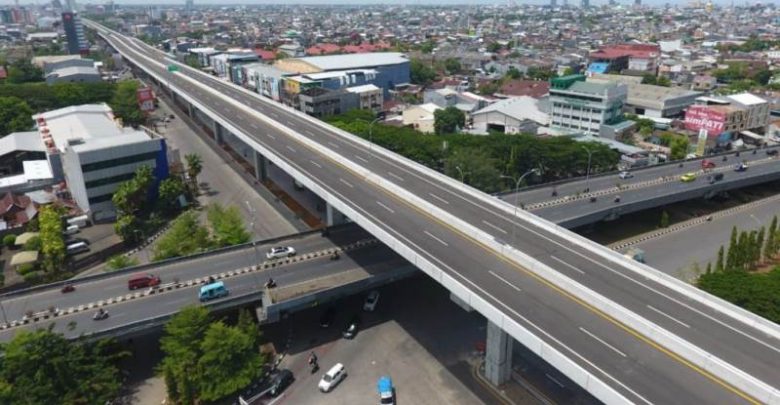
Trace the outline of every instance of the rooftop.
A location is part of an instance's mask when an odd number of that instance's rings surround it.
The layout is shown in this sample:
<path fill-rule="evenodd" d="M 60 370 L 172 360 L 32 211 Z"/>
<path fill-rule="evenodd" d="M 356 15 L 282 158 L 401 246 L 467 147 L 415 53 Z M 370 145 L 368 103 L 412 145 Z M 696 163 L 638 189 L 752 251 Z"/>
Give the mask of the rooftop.
<path fill-rule="evenodd" d="M 347 91 L 354 93 L 361 93 L 371 91 L 376 91 L 381 90 L 376 86 L 372 84 L 365 84 L 367 85 L 363 85 L 346 88 Z"/>
<path fill-rule="evenodd" d="M 520 96 L 499 101 L 488 106 L 473 113 L 472 116 L 492 112 L 497 112 L 519 120 L 531 120 L 540 124 L 545 125 L 549 124 L 549 115 L 542 111 L 542 101 L 538 99 L 528 96 Z"/>
<path fill-rule="evenodd" d="M 377 66 L 401 64 L 402 63 L 408 63 L 409 61 L 404 54 L 395 52 L 376 52 L 368 55 L 364 54 L 356 54 L 334 55 L 304 57 L 297 59 L 318 68 L 323 71 L 365 68 Z"/>
<path fill-rule="evenodd" d="M 95 67 L 81 66 L 70 66 L 57 69 L 52 71 L 49 75 L 55 75 L 59 77 L 64 77 L 68 76 L 81 74 L 86 75 L 99 75 L 98 71 Z"/>
<path fill-rule="evenodd" d="M 742 93 L 738 94 L 727 96 L 728 98 L 737 102 L 744 105 L 754 105 L 768 103 L 765 99 L 754 95 L 750 93 Z"/>

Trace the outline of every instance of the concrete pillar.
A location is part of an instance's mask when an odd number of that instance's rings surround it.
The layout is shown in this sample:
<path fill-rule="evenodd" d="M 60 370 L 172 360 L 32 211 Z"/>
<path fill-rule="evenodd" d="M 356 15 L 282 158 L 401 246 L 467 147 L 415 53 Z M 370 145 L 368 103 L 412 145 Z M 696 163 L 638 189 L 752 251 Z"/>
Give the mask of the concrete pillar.
<path fill-rule="evenodd" d="M 497 325 L 488 320 L 487 323 L 487 336 L 485 362 L 485 376 L 488 381 L 497 386 L 502 384 L 510 378 L 511 374 L 511 360 L 513 339 Z"/>
<path fill-rule="evenodd" d="M 254 163 L 256 180 L 257 179 L 261 181 L 265 181 L 268 177 L 268 160 L 256 150 L 253 150 L 254 154 Z"/>
<path fill-rule="evenodd" d="M 193 117 L 194 111 L 193 111 L 194 109 L 193 105 L 191 103 L 187 103 L 188 108 L 187 111 L 189 116 L 192 117 Z"/>
<path fill-rule="evenodd" d="M 218 144 L 222 142 L 222 137 L 223 139 L 222 132 L 223 128 L 222 127 L 219 123 L 214 120 L 212 120 L 212 129 L 214 136 L 214 138 Z"/>
<path fill-rule="evenodd" d="M 459 306 L 467 312 L 469 312 L 469 313 L 473 311 L 473 308 L 467 303 L 458 297 L 453 293 L 450 293 L 450 299 Z"/>
<path fill-rule="evenodd" d="M 326 226 L 332 226 L 337 225 L 345 223 L 345 219 L 344 215 L 330 205 L 326 203 Z"/>

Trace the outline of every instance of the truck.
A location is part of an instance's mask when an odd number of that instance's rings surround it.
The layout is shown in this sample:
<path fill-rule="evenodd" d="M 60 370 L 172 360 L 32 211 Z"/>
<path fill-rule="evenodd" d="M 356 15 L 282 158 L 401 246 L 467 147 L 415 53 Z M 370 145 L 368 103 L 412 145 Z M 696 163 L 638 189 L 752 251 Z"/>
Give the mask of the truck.
<path fill-rule="evenodd" d="M 636 248 L 630 248 L 624 253 L 624 257 L 634 260 L 640 263 L 645 263 L 645 253 L 642 249 Z"/>

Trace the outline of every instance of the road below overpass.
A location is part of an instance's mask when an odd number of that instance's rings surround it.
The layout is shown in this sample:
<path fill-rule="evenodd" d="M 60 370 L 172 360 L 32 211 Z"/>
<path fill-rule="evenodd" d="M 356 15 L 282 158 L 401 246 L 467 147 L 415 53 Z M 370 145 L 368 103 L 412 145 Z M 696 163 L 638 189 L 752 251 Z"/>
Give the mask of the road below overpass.
<path fill-rule="evenodd" d="M 642 277 L 605 257 L 595 254 L 584 239 L 572 244 L 569 238 L 578 238 L 524 217 L 511 218 L 511 209 L 483 195 L 465 193 L 450 182 L 374 150 L 285 109 L 218 80 L 182 68 L 182 73 L 169 74 L 164 67 L 171 62 L 139 42 L 112 35 L 108 36 L 115 46 L 150 72 L 166 80 L 217 118 L 230 123 L 253 143 L 294 172 L 307 187 L 325 195 L 332 202 L 335 195 L 357 220 L 374 227 L 371 233 L 393 243 L 394 249 L 424 259 L 429 272 L 433 264 L 449 277 L 468 287 L 480 299 L 501 311 L 507 319 L 520 325 L 634 402 L 657 403 L 740 403 L 752 399 L 621 323 L 477 241 L 458 226 L 427 212 L 391 193 L 376 182 L 348 168 L 357 162 L 380 176 L 388 176 L 429 205 L 457 217 L 506 244 L 515 245 L 535 259 L 603 295 L 772 385 L 777 385 L 778 344 L 773 336 L 766 336 L 747 325 L 677 291 Z M 513 227 L 521 228 L 513 237 Z M 334 152 L 343 158 L 331 158 Z M 314 148 L 308 141 L 321 146 Z"/>
<path fill-rule="evenodd" d="M 358 228 L 350 227 L 323 237 L 319 233 L 285 239 L 276 243 L 239 249 L 192 259 L 186 259 L 157 267 L 153 273 L 162 277 L 163 286 L 178 278 L 183 287 L 161 290 L 151 295 L 145 295 L 147 289 L 136 291 L 140 296 L 134 299 L 106 304 L 110 299 L 130 294 L 126 281 L 132 273 L 124 273 L 111 277 L 78 282 L 75 292 L 63 294 L 58 286 L 5 299 L 1 302 L 9 319 L 21 320 L 27 309 L 45 309 L 53 307 L 63 310 L 62 315 L 0 331 L 0 341 L 7 341 L 21 329 L 43 328 L 54 322 L 55 329 L 70 337 L 94 333 L 161 316 L 173 314 L 185 305 L 199 305 L 198 294 L 200 282 L 187 287 L 186 282 L 250 266 L 257 255 L 264 255 L 268 248 L 275 245 L 294 246 L 298 249 L 298 261 L 224 278 L 224 282 L 230 293 L 229 297 L 251 294 L 258 303 L 265 290 L 264 284 L 271 276 L 281 288 L 359 269 L 369 275 L 393 270 L 408 265 L 406 261 Z M 99 306 L 109 311 L 110 317 L 103 321 L 93 321 L 91 317 Z M 328 252 L 336 248 L 344 249 L 339 260 L 331 260 Z M 76 322 L 75 329 L 67 326 L 72 322 Z"/>
<path fill-rule="evenodd" d="M 701 159 L 691 160 L 680 164 L 665 164 L 632 171 L 633 178 L 622 179 L 615 173 L 595 176 L 587 180 L 579 178 L 564 182 L 530 188 L 501 196 L 504 201 L 521 204 L 526 210 L 567 228 L 572 228 L 646 209 L 690 199 L 709 197 L 721 192 L 780 179 L 780 160 L 767 154 L 767 150 L 780 150 L 779 146 L 763 149 L 757 149 L 755 154 L 750 151 L 742 151 L 737 158 L 736 152 L 726 155 L 726 162 L 720 157 L 708 158 L 718 165 L 705 173 L 701 168 Z M 680 180 L 681 175 L 692 172 L 697 174 L 696 180 L 687 183 Z M 735 163 L 746 161 L 749 168 L 743 172 L 734 171 Z M 722 173 L 723 179 L 710 184 L 706 177 L 715 173 Z M 596 201 L 591 201 L 591 196 L 596 197 Z"/>

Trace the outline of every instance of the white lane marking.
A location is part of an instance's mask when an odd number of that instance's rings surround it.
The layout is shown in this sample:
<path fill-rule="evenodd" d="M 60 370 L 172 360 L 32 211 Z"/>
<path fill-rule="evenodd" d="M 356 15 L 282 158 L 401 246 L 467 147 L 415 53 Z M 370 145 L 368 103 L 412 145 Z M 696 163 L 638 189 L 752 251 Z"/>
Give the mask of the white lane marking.
<path fill-rule="evenodd" d="M 388 171 L 387 173 L 392 177 L 393 177 L 401 181 L 405 181 L 402 177 L 398 175 Z"/>
<path fill-rule="evenodd" d="M 396 231 L 380 220 L 351 201 L 331 187 L 323 183 L 323 186 L 329 189 L 340 198 L 353 204 L 355 208 L 387 229 L 426 256 L 459 277 L 466 283 L 471 285 L 474 289 L 479 291 L 519 319 L 532 327 L 537 331 L 568 351 L 573 356 L 577 358 L 602 374 L 648 405 L 653 405 L 653 403 L 646 399 L 616 378 L 602 369 L 586 358 L 559 340 L 530 320 L 510 307 L 451 267 L 444 263 L 439 259 L 428 253 L 418 245 Z M 488 212 L 493 215 L 497 215 L 503 219 L 508 220 L 504 217 L 484 208 L 483 206 L 461 197 L 465 201 Z M 296 164 L 291 163 L 304 173 L 316 179 L 312 174 Z M 435 186 L 440 187 L 432 182 L 425 181 Z M 419 177 L 416 173 L 409 172 L 414 176 Z M 142 58 L 151 59 L 142 55 Z M 164 66 L 158 62 L 159 65 Z"/>
<path fill-rule="evenodd" d="M 278 119 L 279 115 L 276 113 L 272 111 L 269 111 L 268 113 Z"/>
<path fill-rule="evenodd" d="M 564 384 L 563 384 L 555 378 L 554 377 L 547 373 L 545 373 L 546 378 L 547 378 L 557 385 L 561 388 L 565 388 Z"/>
<path fill-rule="evenodd" d="M 296 152 L 296 150 L 292 147 L 288 145 L 286 145 L 286 148 L 291 151 L 294 152 Z"/>
<path fill-rule="evenodd" d="M 275 136 L 269 133 L 267 134 L 266 135 L 272 139 L 274 139 L 275 141 L 276 137 Z"/>
<path fill-rule="evenodd" d="M 307 129 L 303 131 L 310 136 L 314 137 L 315 136 L 312 131 L 311 131 Z"/>
<path fill-rule="evenodd" d="M 287 120 L 286 121 L 286 125 L 290 127 L 294 127 L 295 126 L 291 121 Z"/>
<path fill-rule="evenodd" d="M 582 327 L 579 327 L 580 330 L 595 340 L 596 340 L 617 353 L 623 357 L 628 357 L 624 353 L 613 346 L 592 333 L 588 331 Z"/>
<path fill-rule="evenodd" d="M 578 268 L 570 264 L 555 256 L 550 255 L 550 258 L 557 261 L 562 264 L 580 273 L 581 274 L 585 274 L 585 272 Z"/>
<path fill-rule="evenodd" d="M 503 277 L 490 270 L 489 273 L 490 274 L 497 278 L 504 283 L 519 292 L 523 291 L 521 289 L 510 282 Z"/>
<path fill-rule="evenodd" d="M 449 202 L 441 197 L 438 196 L 434 194 L 429 192 L 428 194 L 432 197 L 448 205 L 449 205 Z"/>
<path fill-rule="evenodd" d="M 437 237 L 426 230 L 426 231 L 423 232 L 428 235 L 430 237 L 434 239 L 440 243 L 445 246 L 448 246 L 448 243 Z"/>
<path fill-rule="evenodd" d="M 507 231 L 487 221 L 483 220 L 482 221 L 483 223 L 488 226 L 501 232 L 505 234 L 507 234 Z"/>
<path fill-rule="evenodd" d="M 378 205 L 382 206 L 381 207 L 394 214 L 395 212 L 395 211 L 387 206 L 381 202 L 380 201 L 376 201 Z"/>
<path fill-rule="evenodd" d="M 327 142 L 327 143 L 334 148 L 338 149 L 340 148 L 339 145 L 336 144 L 330 141 Z"/>
<path fill-rule="evenodd" d="M 342 178 L 339 178 L 339 181 L 351 188 L 354 188 L 354 186 Z"/>
<path fill-rule="evenodd" d="M 322 168 L 322 166 L 318 163 L 312 160 L 310 160 L 310 163 L 319 168 Z"/>
<path fill-rule="evenodd" d="M 358 155 L 353 155 L 357 158 L 362 161 L 366 163 L 368 163 L 368 160 Z"/>
<path fill-rule="evenodd" d="M 258 130 L 259 128 L 256 124 L 252 123 L 250 123 L 250 126 L 254 129 Z"/>
<path fill-rule="evenodd" d="M 671 320 L 687 328 L 690 328 L 690 326 L 683 322 L 659 310 L 650 305 L 647 305 L 647 308 L 661 315 L 666 317 Z"/>

